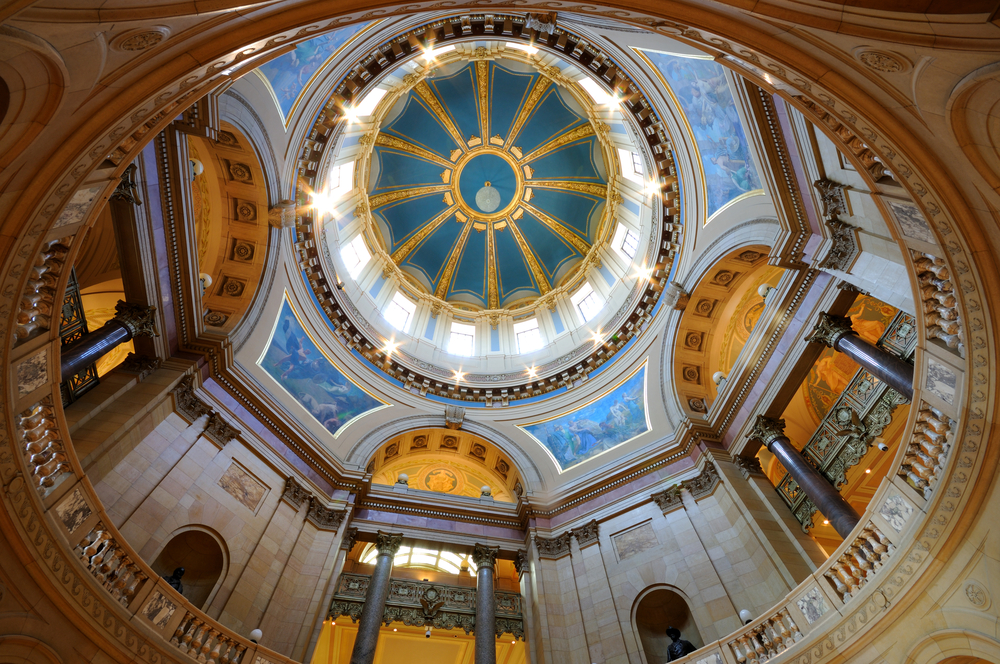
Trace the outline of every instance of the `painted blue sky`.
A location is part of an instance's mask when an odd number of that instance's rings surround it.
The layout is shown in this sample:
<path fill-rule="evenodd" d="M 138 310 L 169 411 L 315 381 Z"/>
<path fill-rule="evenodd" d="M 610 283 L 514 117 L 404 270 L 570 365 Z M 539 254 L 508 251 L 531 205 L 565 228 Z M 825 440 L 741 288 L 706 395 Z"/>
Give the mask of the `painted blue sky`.
<path fill-rule="evenodd" d="M 745 193 L 761 188 L 760 179 L 748 147 L 747 140 L 723 66 L 710 59 L 688 57 L 642 50 L 642 52 L 656 68 L 669 85 L 691 127 L 705 173 L 708 209 L 707 216 L 711 216 L 733 199 Z"/>
<path fill-rule="evenodd" d="M 335 52 L 371 23 L 366 22 L 345 27 L 298 44 L 295 50 L 280 56 L 260 66 L 258 70 L 267 80 L 275 94 L 286 123 L 297 100 L 312 77 Z"/>

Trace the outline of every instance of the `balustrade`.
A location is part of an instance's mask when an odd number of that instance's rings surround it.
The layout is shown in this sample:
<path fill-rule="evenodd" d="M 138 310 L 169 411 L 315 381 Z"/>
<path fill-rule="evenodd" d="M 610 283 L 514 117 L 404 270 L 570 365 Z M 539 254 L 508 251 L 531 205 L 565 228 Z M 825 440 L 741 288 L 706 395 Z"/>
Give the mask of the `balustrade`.
<path fill-rule="evenodd" d="M 912 487 L 923 494 L 925 499 L 929 499 L 939 476 L 946 462 L 952 446 L 953 429 L 956 423 L 938 410 L 921 401 L 913 433 L 910 439 L 904 459 L 897 474 Z"/>
<path fill-rule="evenodd" d="M 69 236 L 50 241 L 43 246 L 30 270 L 30 275 L 24 292 L 19 302 L 15 317 L 16 323 L 15 336 L 18 341 L 23 341 L 31 337 L 37 331 L 50 329 L 52 316 L 55 309 L 55 297 L 58 284 L 74 236 Z"/>
<path fill-rule="evenodd" d="M 926 338 L 942 340 L 949 348 L 956 350 L 965 357 L 964 334 L 953 283 L 950 272 L 944 260 L 927 253 L 912 252 L 925 318 Z"/>
<path fill-rule="evenodd" d="M 62 477 L 70 475 L 72 471 L 55 417 L 51 398 L 47 398 L 16 415 L 17 431 L 25 461 L 31 478 L 31 482 L 42 498 L 46 496 Z"/>
<path fill-rule="evenodd" d="M 766 661 L 789 648 L 803 636 L 787 609 L 783 607 L 778 612 L 763 620 L 746 627 L 744 631 L 727 642 L 739 664 L 758 664 Z"/>
<path fill-rule="evenodd" d="M 873 524 L 869 523 L 862 532 L 823 575 L 830 581 L 838 595 L 845 603 L 857 595 L 858 591 L 868 583 L 894 552 L 895 548 L 885 535 Z"/>
<path fill-rule="evenodd" d="M 170 643 L 186 654 L 200 662 L 207 664 L 240 664 L 247 647 L 233 638 L 223 633 L 188 610 L 176 629 Z"/>
<path fill-rule="evenodd" d="M 115 540 L 113 535 L 102 522 L 98 522 L 78 544 L 74 550 L 84 565 L 105 589 L 124 606 L 128 606 L 142 583 L 148 576 L 142 569 Z"/>

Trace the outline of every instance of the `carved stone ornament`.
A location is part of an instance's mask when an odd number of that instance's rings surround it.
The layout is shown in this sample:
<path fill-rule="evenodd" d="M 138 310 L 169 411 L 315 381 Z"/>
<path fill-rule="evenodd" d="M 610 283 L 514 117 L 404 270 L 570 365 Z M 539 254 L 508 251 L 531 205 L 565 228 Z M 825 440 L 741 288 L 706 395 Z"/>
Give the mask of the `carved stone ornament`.
<path fill-rule="evenodd" d="M 138 169 L 137 165 L 133 163 L 127 167 L 120 177 L 120 181 L 113 193 L 110 195 L 110 200 L 124 201 L 133 205 L 140 206 L 143 204 L 138 195 L 139 187 L 136 178 Z"/>
<path fill-rule="evenodd" d="M 525 28 L 534 30 L 541 34 L 553 34 L 556 23 L 556 18 L 555 14 L 542 14 L 530 13 L 526 15 Z"/>
<path fill-rule="evenodd" d="M 378 531 L 376 538 L 375 544 L 378 551 L 378 555 L 384 555 L 395 556 L 401 546 L 403 537 L 401 533 L 387 533 L 382 531 Z"/>
<path fill-rule="evenodd" d="M 209 417 L 204 430 L 203 434 L 211 440 L 219 445 L 224 447 L 227 443 L 238 437 L 241 432 L 227 423 L 218 413 L 213 412 Z"/>
<path fill-rule="evenodd" d="M 842 215 L 846 216 L 848 212 L 847 207 L 846 199 L 844 191 L 845 185 L 824 179 L 814 181 L 814 186 L 820 194 L 820 198 L 823 208 L 822 214 L 825 218 L 839 220 Z"/>
<path fill-rule="evenodd" d="M 491 547 L 477 543 L 474 547 L 472 558 L 473 562 L 479 567 L 485 566 L 492 569 L 495 566 L 496 558 L 499 552 L 499 547 Z"/>
<path fill-rule="evenodd" d="M 821 343 L 831 348 L 836 348 L 837 341 L 846 334 L 851 334 L 854 332 L 851 321 L 848 317 L 831 315 L 824 312 L 820 314 L 820 320 L 814 327 L 814 331 L 806 340 L 815 343 Z"/>
<path fill-rule="evenodd" d="M 552 558 L 558 558 L 570 552 L 570 545 L 571 531 L 567 532 L 559 536 L 550 539 L 538 537 L 534 537 L 534 541 L 539 553 L 539 557 Z"/>
<path fill-rule="evenodd" d="M 899 73 L 909 69 L 908 63 L 905 63 L 899 58 L 886 52 L 874 50 L 863 50 L 856 54 L 857 59 L 870 69 L 884 73 Z"/>
<path fill-rule="evenodd" d="M 650 496 L 664 514 L 682 505 L 681 494 L 682 487 L 678 484 L 661 492 L 655 493 Z"/>
<path fill-rule="evenodd" d="M 739 456 L 734 458 L 734 462 L 745 479 L 749 479 L 750 475 L 752 474 L 765 475 L 758 457 L 743 457 Z"/>
<path fill-rule="evenodd" d="M 140 382 L 154 371 L 160 367 L 161 361 L 159 358 L 140 355 L 130 352 L 124 361 L 119 365 L 118 369 L 126 372 L 138 374 Z"/>
<path fill-rule="evenodd" d="M 770 418 L 762 415 L 758 415 L 753 428 L 747 436 L 748 439 L 752 440 L 756 439 L 766 446 L 776 439 L 784 436 L 785 423 L 783 419 Z"/>
<path fill-rule="evenodd" d="M 460 406 L 448 405 L 445 409 L 445 426 L 449 429 L 458 430 L 462 428 L 465 414 L 465 408 Z"/>
<path fill-rule="evenodd" d="M 163 26 L 158 26 L 151 28 L 138 28 L 124 32 L 112 39 L 110 44 L 112 48 L 120 51 L 131 52 L 141 51 L 152 47 L 164 41 L 169 35 L 169 29 Z"/>
<path fill-rule="evenodd" d="M 179 382 L 173 391 L 175 398 L 177 411 L 192 422 L 203 416 L 212 413 L 211 407 L 199 398 L 194 391 L 194 376 L 187 376 Z"/>
<path fill-rule="evenodd" d="M 573 536 L 577 539 L 578 543 L 581 548 L 587 545 L 598 542 L 599 538 L 599 525 L 596 519 L 591 521 L 579 528 L 574 528 L 572 531 Z"/>
<path fill-rule="evenodd" d="M 311 496 L 306 518 L 318 528 L 325 530 L 329 530 L 334 531 L 338 530 L 345 517 L 348 512 L 337 510 L 324 506 L 317 500 L 315 496 Z"/>
<path fill-rule="evenodd" d="M 670 307 L 676 310 L 685 310 L 690 298 L 689 294 L 684 291 L 681 285 L 677 282 L 671 282 L 664 291 L 664 302 L 665 306 Z"/>
<path fill-rule="evenodd" d="M 684 481 L 656 494 L 652 494 L 652 498 L 665 514 L 682 505 L 681 492 L 686 490 L 696 499 L 711 494 L 720 480 L 717 467 L 708 459 L 703 469 L 696 477 Z"/>
<path fill-rule="evenodd" d="M 269 209 L 268 216 L 268 220 L 271 225 L 278 228 L 290 228 L 294 226 L 296 214 L 296 206 L 294 202 L 290 200 L 284 200 Z"/>
<path fill-rule="evenodd" d="M 159 336 L 155 328 L 155 319 L 156 307 L 139 305 L 119 300 L 115 306 L 115 319 L 127 327 L 132 337 L 152 337 Z"/>
<path fill-rule="evenodd" d="M 358 528 L 354 527 L 349 527 L 344 534 L 340 547 L 341 550 L 350 551 L 355 545 L 358 534 Z"/>
<path fill-rule="evenodd" d="M 524 550 L 518 550 L 515 557 L 514 564 L 516 570 L 519 576 L 519 580 L 524 574 L 530 571 L 530 564 L 527 557 L 527 552 Z"/>
<path fill-rule="evenodd" d="M 831 231 L 832 246 L 820 264 L 820 268 L 847 272 L 860 254 L 861 250 L 858 241 L 856 227 L 841 221 L 829 218 L 825 223 Z"/>
<path fill-rule="evenodd" d="M 252 169 L 247 165 L 239 162 L 230 162 L 229 167 L 230 176 L 232 180 L 245 183 L 253 183 Z"/>
<path fill-rule="evenodd" d="M 291 504 L 297 508 L 301 506 L 302 502 L 311 498 L 311 493 L 300 484 L 297 481 L 294 477 L 288 477 L 281 497 L 285 499 Z"/>

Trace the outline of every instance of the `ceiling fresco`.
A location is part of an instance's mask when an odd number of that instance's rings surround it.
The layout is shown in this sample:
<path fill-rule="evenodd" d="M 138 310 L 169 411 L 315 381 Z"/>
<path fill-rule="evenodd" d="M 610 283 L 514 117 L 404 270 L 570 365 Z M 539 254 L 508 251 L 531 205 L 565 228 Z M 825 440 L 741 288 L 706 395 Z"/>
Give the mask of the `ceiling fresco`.
<path fill-rule="evenodd" d="M 393 105 L 384 120 L 371 157 L 368 184 L 369 205 L 384 249 L 418 288 L 439 298 L 480 308 L 496 309 L 542 295 L 564 282 L 599 237 L 608 184 L 605 154 L 586 111 L 574 97 L 527 64 L 505 59 L 451 63 L 419 82 Z"/>
<path fill-rule="evenodd" d="M 320 350 L 306 331 L 286 298 L 283 302 L 269 341 L 258 363 L 274 380 L 334 436 L 340 435 L 341 431 L 357 419 L 386 406 L 383 402 L 370 395 L 348 379 L 344 373 Z"/>
<path fill-rule="evenodd" d="M 647 50 L 637 50 L 642 59 L 656 73 L 683 113 L 686 125 L 697 147 L 707 198 L 706 221 L 730 203 L 746 195 L 761 193 L 761 181 L 749 150 L 748 143 L 724 67 L 707 56 L 683 56 Z"/>
<path fill-rule="evenodd" d="M 260 66 L 255 71 L 268 85 L 285 123 L 287 125 L 303 92 L 308 86 L 319 71 L 346 45 L 365 30 L 373 22 L 362 22 L 327 33 L 297 44 L 295 49 L 276 58 Z"/>

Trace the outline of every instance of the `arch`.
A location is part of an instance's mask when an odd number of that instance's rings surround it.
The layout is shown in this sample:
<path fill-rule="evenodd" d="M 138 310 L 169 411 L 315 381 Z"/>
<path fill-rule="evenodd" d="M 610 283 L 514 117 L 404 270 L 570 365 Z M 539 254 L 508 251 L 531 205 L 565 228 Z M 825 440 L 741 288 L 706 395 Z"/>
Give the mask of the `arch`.
<path fill-rule="evenodd" d="M 423 429 L 438 429 L 445 428 L 445 420 L 443 416 L 431 415 L 405 417 L 390 421 L 370 431 L 358 441 L 348 455 L 346 461 L 360 467 L 366 465 L 375 455 L 378 449 L 399 435 Z M 531 457 L 512 439 L 489 426 L 470 420 L 465 420 L 462 425 L 462 430 L 480 437 L 491 443 L 508 456 L 521 477 L 525 494 L 540 488 L 542 483 L 542 477 Z"/>
<path fill-rule="evenodd" d="M 0 664 L 62 664 L 63 660 L 51 647 L 35 638 L 25 635 L 0 635 Z"/>
<path fill-rule="evenodd" d="M 982 661 L 988 664 L 1000 664 L 1000 641 L 983 634 L 969 630 L 954 629 L 937 631 L 927 636 L 910 650 L 903 664 L 975 664 Z"/>
<path fill-rule="evenodd" d="M 269 206 L 273 206 L 286 197 L 282 188 L 281 170 L 265 125 L 248 100 L 236 90 L 230 88 L 219 98 L 219 112 L 221 121 L 236 127 L 247 140 L 257 157 L 265 178 Z"/>
<path fill-rule="evenodd" d="M 647 664 L 651 664 L 667 661 L 667 648 L 672 641 L 666 635 L 665 630 L 671 626 L 680 630 L 683 639 L 689 641 L 698 648 L 704 647 L 705 643 L 692 611 L 690 599 L 679 589 L 668 584 L 656 584 L 644 588 L 634 599 L 631 615 L 631 623 L 636 640 L 645 656 Z"/>
<path fill-rule="evenodd" d="M 176 567 L 185 567 L 185 572 L 182 581 L 184 589 L 183 595 L 193 604 L 203 610 L 208 606 L 222 584 L 228 571 L 229 561 L 228 549 L 223 538 L 213 530 L 202 526 L 190 525 L 175 530 L 151 563 L 151 567 L 159 576 L 170 576 Z"/>

